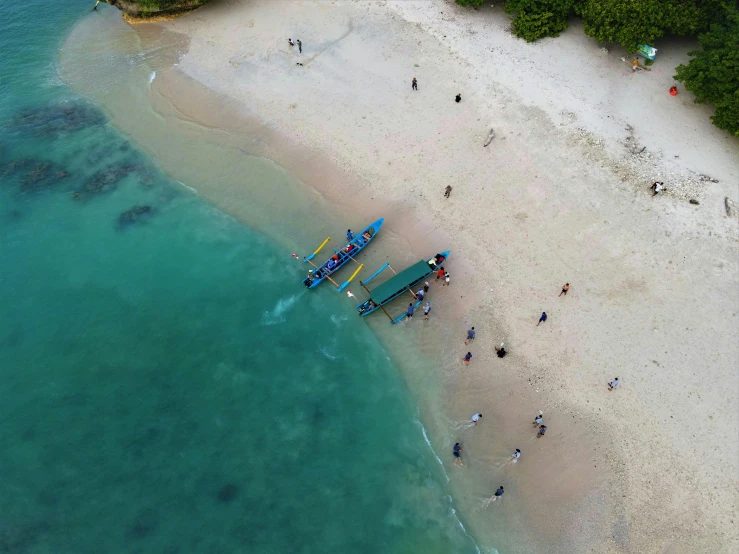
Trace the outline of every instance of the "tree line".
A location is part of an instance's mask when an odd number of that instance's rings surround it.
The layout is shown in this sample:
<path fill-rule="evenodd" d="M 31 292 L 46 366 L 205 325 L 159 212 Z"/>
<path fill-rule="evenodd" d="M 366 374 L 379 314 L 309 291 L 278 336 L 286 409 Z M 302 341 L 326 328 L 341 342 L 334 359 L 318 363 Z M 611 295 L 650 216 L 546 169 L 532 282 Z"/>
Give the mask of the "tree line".
<path fill-rule="evenodd" d="M 701 49 L 689 53 L 692 60 L 677 67 L 675 78 L 694 94 L 697 102 L 713 104 L 716 108 L 712 120 L 715 125 L 739 138 L 739 10 L 736 0 L 505 0 L 505 11 L 512 16 L 512 31 L 516 36 L 530 42 L 546 37 L 555 37 L 565 30 L 571 17 L 576 16 L 582 19 L 585 33 L 600 42 L 618 43 L 630 53 L 636 52 L 640 44 L 654 45 L 657 40 L 666 35 L 697 37 Z M 455 0 L 459 4 L 465 6 L 481 6 L 484 0 Z"/>

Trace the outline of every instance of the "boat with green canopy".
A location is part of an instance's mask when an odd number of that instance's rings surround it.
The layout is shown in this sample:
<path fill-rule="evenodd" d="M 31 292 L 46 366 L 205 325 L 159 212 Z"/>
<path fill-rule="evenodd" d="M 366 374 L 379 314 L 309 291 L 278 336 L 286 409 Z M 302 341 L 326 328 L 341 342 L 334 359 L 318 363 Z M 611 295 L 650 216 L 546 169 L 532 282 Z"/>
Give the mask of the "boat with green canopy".
<path fill-rule="evenodd" d="M 405 293 L 409 293 L 415 301 L 411 303 L 417 308 L 421 303 L 417 298 L 412 288 L 425 281 L 433 272 L 438 270 L 449 255 L 450 251 L 440 253 L 428 260 L 421 260 L 412 265 L 399 273 L 395 272 L 388 262 L 380 267 L 371 277 L 364 281 L 360 281 L 361 286 L 368 292 L 369 298 L 360 304 L 356 308 L 360 316 L 364 317 L 380 309 L 385 313 L 392 323 L 397 323 L 405 319 L 406 313 L 394 318 L 385 310 L 384 305 Z M 395 275 L 390 279 L 371 290 L 366 286 L 386 268 L 390 268 Z"/>

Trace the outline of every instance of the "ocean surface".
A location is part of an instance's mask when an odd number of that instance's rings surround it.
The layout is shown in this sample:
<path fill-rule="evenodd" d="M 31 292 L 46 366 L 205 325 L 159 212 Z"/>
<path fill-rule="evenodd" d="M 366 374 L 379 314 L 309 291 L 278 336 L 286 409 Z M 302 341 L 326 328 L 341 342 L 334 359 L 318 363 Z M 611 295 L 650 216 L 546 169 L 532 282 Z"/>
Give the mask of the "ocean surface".
<path fill-rule="evenodd" d="M 112 125 L 103 110 L 71 91 L 59 76 L 57 55 L 72 26 L 91 11 L 93 0 L 3 2 L 0 41 L 0 380 L 0 553 L 331 553 L 472 553 L 478 550 L 456 516 L 445 471 L 426 439 L 411 395 L 393 362 L 367 326 L 353 314 L 346 297 L 326 288 L 308 292 L 299 284 L 305 268 L 274 240 L 221 212 L 167 174 Z"/>

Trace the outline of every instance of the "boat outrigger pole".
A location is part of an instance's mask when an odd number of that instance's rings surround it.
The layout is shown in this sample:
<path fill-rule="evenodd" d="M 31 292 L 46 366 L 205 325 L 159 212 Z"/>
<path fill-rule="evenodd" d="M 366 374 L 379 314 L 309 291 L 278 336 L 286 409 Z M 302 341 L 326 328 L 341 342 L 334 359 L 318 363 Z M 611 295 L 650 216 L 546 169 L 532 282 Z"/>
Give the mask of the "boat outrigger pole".
<path fill-rule="evenodd" d="M 303 262 L 308 262 L 314 258 L 330 240 L 330 237 L 327 237 L 319 247 L 310 255 L 306 257 L 305 256 Z"/>
<path fill-rule="evenodd" d="M 358 268 L 355 271 L 340 287 L 339 285 L 338 291 L 340 292 L 349 285 L 349 284 L 356 276 L 361 270 L 364 266 L 363 264 L 359 264 Z"/>

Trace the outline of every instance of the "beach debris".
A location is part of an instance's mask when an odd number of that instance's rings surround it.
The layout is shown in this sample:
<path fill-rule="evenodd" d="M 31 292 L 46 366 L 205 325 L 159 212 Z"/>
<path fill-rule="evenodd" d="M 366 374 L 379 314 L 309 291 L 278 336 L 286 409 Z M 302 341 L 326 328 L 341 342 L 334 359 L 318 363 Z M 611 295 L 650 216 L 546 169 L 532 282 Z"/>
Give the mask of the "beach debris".
<path fill-rule="evenodd" d="M 120 214 L 118 222 L 120 227 L 125 227 L 137 222 L 151 215 L 155 211 L 152 207 L 144 205 L 140 206 L 135 206 L 130 209 L 125 211 Z"/>
<path fill-rule="evenodd" d="M 31 132 L 36 136 L 43 137 L 54 136 L 65 133 L 75 132 L 87 127 L 100 125 L 106 122 L 104 114 L 97 108 L 87 103 L 66 101 L 35 108 L 25 108 L 18 111 L 9 123 L 11 127 Z"/>
<path fill-rule="evenodd" d="M 632 125 L 626 125 L 627 136 L 622 143 L 625 149 L 622 155 L 612 153 L 607 151 L 604 141 L 598 138 L 584 128 L 578 127 L 571 132 L 571 142 L 582 150 L 584 157 L 612 171 L 623 183 L 629 185 L 622 190 L 633 190 L 643 187 L 645 182 L 653 182 L 656 174 L 663 181 L 670 183 L 669 190 L 665 189 L 662 193 L 688 202 L 691 198 L 701 200 L 705 193 L 706 182 L 700 179 L 700 175 L 665 158 L 663 153 L 656 151 L 649 151 L 637 142 Z"/>
<path fill-rule="evenodd" d="M 736 203 L 727 197 L 726 196 L 724 201 L 725 207 L 725 209 L 727 216 L 732 217 L 737 216 Z"/>
<path fill-rule="evenodd" d="M 702 174 L 699 175 L 699 180 L 702 182 L 706 182 L 719 183 L 719 180 L 710 177 Z"/>
<path fill-rule="evenodd" d="M 484 142 L 484 147 L 487 147 L 492 141 L 495 137 L 495 133 L 493 128 L 490 128 L 490 130 L 487 138 L 485 144 Z"/>

